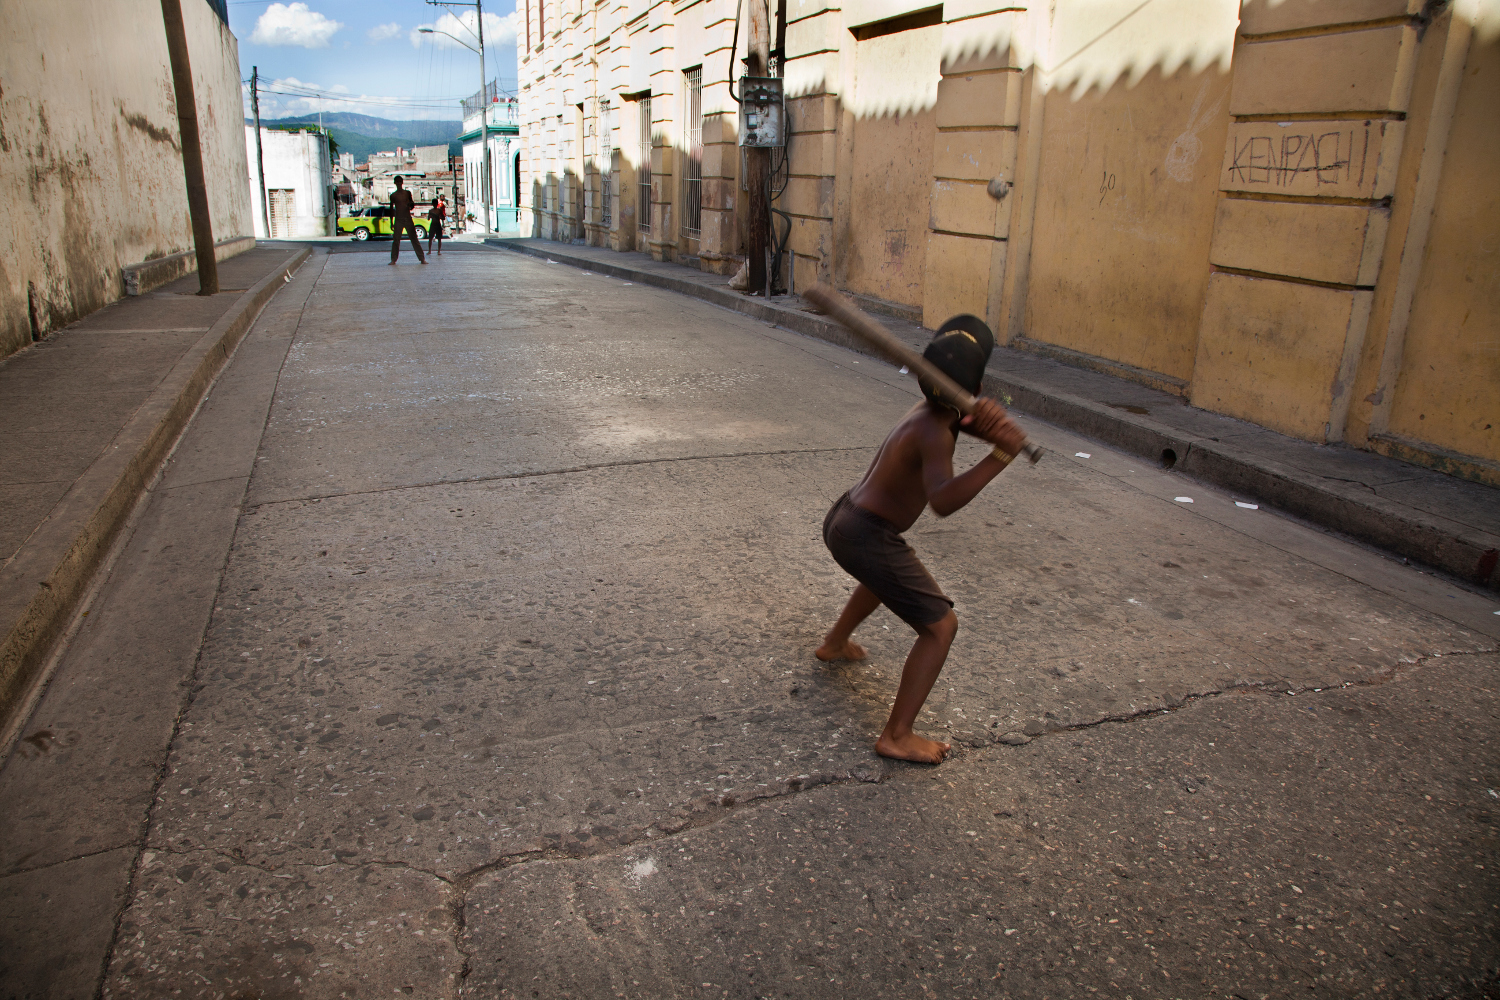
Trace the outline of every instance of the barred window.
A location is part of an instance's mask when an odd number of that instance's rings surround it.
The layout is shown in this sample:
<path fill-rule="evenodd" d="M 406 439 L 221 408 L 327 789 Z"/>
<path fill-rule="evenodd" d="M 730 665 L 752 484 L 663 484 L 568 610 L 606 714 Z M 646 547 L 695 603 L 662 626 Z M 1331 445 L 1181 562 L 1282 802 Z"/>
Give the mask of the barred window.
<path fill-rule="evenodd" d="M 701 228 L 702 202 L 703 127 L 702 110 L 702 67 L 684 71 L 686 89 L 685 142 L 686 156 L 683 174 L 682 230 L 685 235 L 697 237 Z"/>
<path fill-rule="evenodd" d="M 640 98 L 640 166 L 638 172 L 638 226 L 641 231 L 650 233 L 651 226 L 652 174 L 652 130 L 651 99 L 649 95 Z"/>

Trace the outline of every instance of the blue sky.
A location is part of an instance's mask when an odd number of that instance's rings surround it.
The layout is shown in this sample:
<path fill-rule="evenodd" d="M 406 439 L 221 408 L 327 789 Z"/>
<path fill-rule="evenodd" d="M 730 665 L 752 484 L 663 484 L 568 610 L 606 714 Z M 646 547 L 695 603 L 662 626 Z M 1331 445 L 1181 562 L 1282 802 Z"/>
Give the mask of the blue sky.
<path fill-rule="evenodd" d="M 476 12 L 472 6 L 433 6 L 421 0 L 305 0 L 271 3 L 264 0 L 229 0 L 230 27 L 238 40 L 241 75 L 248 81 L 253 66 L 259 67 L 262 84 L 261 113 L 263 119 L 323 111 L 350 111 L 393 119 L 459 119 L 458 100 L 479 91 L 479 56 L 443 34 L 418 34 L 420 26 L 443 30 L 475 47 Z M 514 91 L 516 72 L 514 0 L 496 0 L 484 4 L 486 73 L 506 91 Z"/>

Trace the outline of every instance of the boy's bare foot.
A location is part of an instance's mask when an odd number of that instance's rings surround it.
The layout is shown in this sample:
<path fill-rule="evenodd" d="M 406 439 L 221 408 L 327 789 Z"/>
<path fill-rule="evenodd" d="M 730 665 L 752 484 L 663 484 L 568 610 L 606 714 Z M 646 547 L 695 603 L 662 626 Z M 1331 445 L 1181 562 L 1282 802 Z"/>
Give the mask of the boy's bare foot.
<path fill-rule="evenodd" d="M 901 739 L 896 739 L 882 733 L 875 746 L 876 752 L 884 757 L 934 765 L 942 763 L 951 748 L 950 744 L 930 740 L 912 733 Z"/>
<path fill-rule="evenodd" d="M 828 662 L 839 660 L 857 661 L 866 658 L 867 652 L 863 647 L 851 640 L 845 640 L 841 643 L 837 644 L 826 642 L 815 651 L 815 655 L 820 661 Z"/>

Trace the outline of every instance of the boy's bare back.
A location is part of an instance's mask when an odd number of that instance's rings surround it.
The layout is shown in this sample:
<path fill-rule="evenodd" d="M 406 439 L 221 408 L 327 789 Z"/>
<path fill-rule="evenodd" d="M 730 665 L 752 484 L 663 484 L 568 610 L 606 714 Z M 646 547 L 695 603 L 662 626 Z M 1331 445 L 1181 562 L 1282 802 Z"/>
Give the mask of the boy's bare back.
<path fill-rule="evenodd" d="M 972 417 L 962 418 L 953 410 L 925 400 L 916 404 L 889 433 L 863 479 L 849 493 L 849 500 L 891 522 L 898 531 L 907 531 L 929 503 L 938 516 L 947 516 L 967 504 L 1005 465 L 992 458 L 982 461 L 966 472 L 955 477 L 952 462 L 958 431 L 964 429 L 1014 455 L 1026 441 L 1025 434 L 992 399 L 981 398 Z"/>

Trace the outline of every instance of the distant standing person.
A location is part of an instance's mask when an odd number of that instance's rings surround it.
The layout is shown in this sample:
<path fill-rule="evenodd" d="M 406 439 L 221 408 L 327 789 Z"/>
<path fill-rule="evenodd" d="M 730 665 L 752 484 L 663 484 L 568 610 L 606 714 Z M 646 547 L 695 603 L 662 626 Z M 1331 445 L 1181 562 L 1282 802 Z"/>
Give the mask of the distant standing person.
<path fill-rule="evenodd" d="M 390 203 L 393 210 L 393 235 L 390 264 L 395 265 L 398 259 L 403 236 L 409 234 L 412 245 L 421 263 L 426 264 L 413 219 L 414 198 L 404 187 L 404 181 L 401 175 L 394 176 L 395 189 L 390 196 Z"/>
<path fill-rule="evenodd" d="M 428 234 L 428 252 L 432 253 L 432 244 L 435 237 L 437 241 L 437 253 L 442 253 L 441 246 L 444 233 L 444 223 L 447 213 L 445 199 L 443 195 L 437 195 L 428 214 L 429 221 Z"/>

